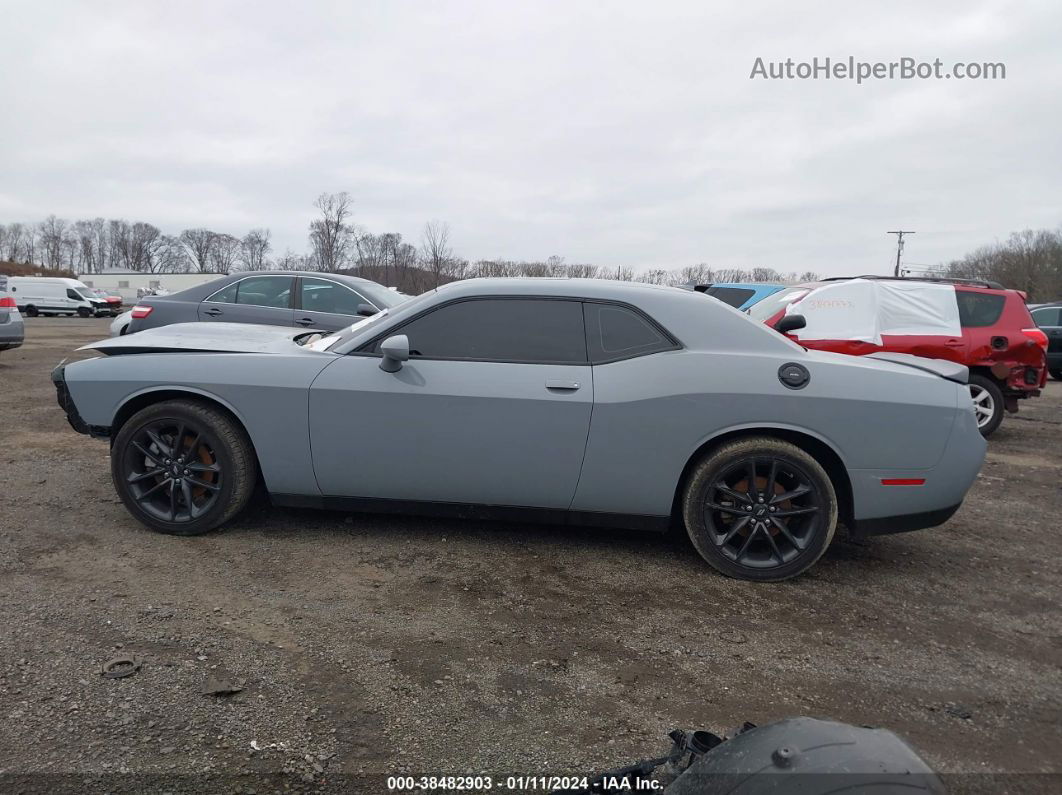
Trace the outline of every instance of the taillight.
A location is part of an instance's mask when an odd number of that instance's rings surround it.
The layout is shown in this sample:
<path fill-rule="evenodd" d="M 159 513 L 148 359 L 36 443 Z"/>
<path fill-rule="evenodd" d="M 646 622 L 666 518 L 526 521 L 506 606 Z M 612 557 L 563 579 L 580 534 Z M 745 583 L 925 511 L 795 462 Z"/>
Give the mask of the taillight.
<path fill-rule="evenodd" d="M 131 317 L 139 319 L 148 317 L 153 310 L 153 306 L 141 305 L 135 305 L 131 311 Z"/>
<path fill-rule="evenodd" d="M 16 308 L 17 305 L 13 297 L 5 296 L 0 298 L 0 307 L 12 308 Z"/>
<path fill-rule="evenodd" d="M 1040 328 L 1028 328 L 1022 330 L 1022 333 L 1040 347 L 1046 352 L 1048 348 L 1048 337 Z"/>

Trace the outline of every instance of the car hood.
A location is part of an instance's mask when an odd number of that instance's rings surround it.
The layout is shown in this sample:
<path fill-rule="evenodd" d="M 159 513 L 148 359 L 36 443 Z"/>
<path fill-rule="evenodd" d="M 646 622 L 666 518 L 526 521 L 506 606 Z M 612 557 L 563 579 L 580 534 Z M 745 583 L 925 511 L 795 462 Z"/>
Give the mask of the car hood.
<path fill-rule="evenodd" d="M 293 353 L 304 352 L 309 355 L 322 355 L 296 343 L 296 339 L 314 333 L 289 327 L 217 322 L 192 322 L 164 326 L 122 336 L 105 339 L 84 346 L 79 350 L 97 350 L 107 355 L 168 352 L 274 353 Z"/>

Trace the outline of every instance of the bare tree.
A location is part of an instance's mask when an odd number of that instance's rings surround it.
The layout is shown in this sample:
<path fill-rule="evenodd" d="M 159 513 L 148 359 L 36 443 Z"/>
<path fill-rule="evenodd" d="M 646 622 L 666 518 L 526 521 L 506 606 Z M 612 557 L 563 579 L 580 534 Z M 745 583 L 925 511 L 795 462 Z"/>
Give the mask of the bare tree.
<path fill-rule="evenodd" d="M 152 271 L 155 267 L 155 255 L 163 236 L 160 230 L 152 224 L 141 222 L 135 222 L 129 229 L 125 245 L 125 259 L 129 268 L 139 271 Z"/>
<path fill-rule="evenodd" d="M 210 230 L 203 228 L 183 229 L 178 238 L 185 248 L 191 270 L 195 272 L 210 272 L 211 260 L 211 254 L 217 234 Z"/>
<path fill-rule="evenodd" d="M 63 219 L 59 219 L 54 214 L 49 216 L 38 225 L 43 265 L 48 268 L 57 269 L 63 265 L 63 242 L 67 227 L 67 222 Z"/>
<path fill-rule="evenodd" d="M 215 236 L 210 252 L 211 271 L 218 273 L 229 273 L 237 263 L 241 250 L 241 240 L 229 234 L 220 233 Z"/>
<path fill-rule="evenodd" d="M 110 254 L 109 228 L 105 219 L 98 217 L 89 222 L 93 239 L 93 245 L 96 268 L 97 271 L 101 272 L 106 270 L 111 262 Z"/>
<path fill-rule="evenodd" d="M 311 222 L 309 228 L 309 239 L 312 249 L 312 255 L 319 269 L 326 271 L 336 271 L 348 263 L 353 235 L 353 227 L 348 223 L 352 210 L 352 201 L 346 191 L 335 194 L 322 193 L 314 203 L 321 216 Z"/>
<path fill-rule="evenodd" d="M 185 272 L 189 265 L 189 260 L 185 246 L 177 237 L 169 235 L 163 235 L 157 240 L 153 249 L 151 271 L 157 273 L 176 273 Z"/>
<path fill-rule="evenodd" d="M 434 282 L 433 286 L 437 288 L 453 254 L 449 241 L 450 230 L 448 224 L 433 219 L 425 225 L 422 237 L 421 252 L 424 263 L 432 277 Z"/>
<path fill-rule="evenodd" d="M 7 261 L 13 262 L 17 262 L 22 252 L 25 231 L 22 223 L 15 222 L 7 226 L 6 244 L 2 258 Z"/>
<path fill-rule="evenodd" d="M 240 261 L 244 269 L 254 271 L 267 270 L 270 266 L 267 256 L 271 250 L 270 229 L 252 229 L 240 240 Z"/>

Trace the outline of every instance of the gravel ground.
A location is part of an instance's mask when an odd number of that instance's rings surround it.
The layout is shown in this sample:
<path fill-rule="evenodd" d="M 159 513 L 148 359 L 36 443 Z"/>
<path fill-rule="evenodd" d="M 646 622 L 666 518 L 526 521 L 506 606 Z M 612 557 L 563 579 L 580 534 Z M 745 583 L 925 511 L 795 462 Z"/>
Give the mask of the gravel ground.
<path fill-rule="evenodd" d="M 682 537 L 275 509 L 262 501 L 222 532 L 192 539 L 156 535 L 129 518 L 109 482 L 107 444 L 73 433 L 55 402 L 48 371 L 78 345 L 106 335 L 108 320 L 29 319 L 25 346 L 0 357 L 0 773 L 28 789 L 86 786 L 81 775 L 112 791 L 137 780 L 158 789 L 353 789 L 384 790 L 383 774 L 555 774 L 591 772 L 662 752 L 674 726 L 715 729 L 804 713 L 890 728 L 909 739 L 938 770 L 959 775 L 949 780 L 960 788 L 988 781 L 982 774 L 1056 774 L 994 779 L 1021 790 L 1059 787 L 1062 696 L 1060 473 L 1062 462 L 1062 384 L 1051 382 L 1044 397 L 1027 402 L 994 436 L 982 474 L 959 514 L 941 528 L 853 544 L 841 538 L 802 579 L 774 585 L 742 583 L 714 574 Z M 137 655 L 143 667 L 125 679 L 104 679 L 99 666 L 119 653 Z M 225 697 L 201 692 L 209 678 L 230 680 L 243 689 Z"/>

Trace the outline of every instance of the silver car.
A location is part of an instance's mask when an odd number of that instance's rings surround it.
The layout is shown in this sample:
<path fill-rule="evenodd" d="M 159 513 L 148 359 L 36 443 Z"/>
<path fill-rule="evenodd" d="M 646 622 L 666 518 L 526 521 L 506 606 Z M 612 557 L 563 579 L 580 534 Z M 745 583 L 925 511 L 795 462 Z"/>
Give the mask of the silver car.
<path fill-rule="evenodd" d="M 13 298 L 5 297 L 0 298 L 0 351 L 16 348 L 22 345 L 24 341 L 24 322 Z"/>
<path fill-rule="evenodd" d="M 242 511 L 259 479 L 276 504 L 351 510 L 439 514 L 657 529 L 681 522 L 704 560 L 728 575 L 756 580 L 780 580 L 803 572 L 824 553 L 840 520 L 856 537 L 936 526 L 955 513 L 980 468 L 985 453 L 961 365 L 897 354 L 854 357 L 806 350 L 721 302 L 680 289 L 595 280 L 491 279 L 452 283 L 326 337 L 301 330 L 226 324 L 181 324 L 90 344 L 105 356 L 58 366 L 53 375 L 60 403 L 76 431 L 111 439 L 112 475 L 117 491 L 133 516 L 160 532 L 189 535 L 214 529 Z"/>

